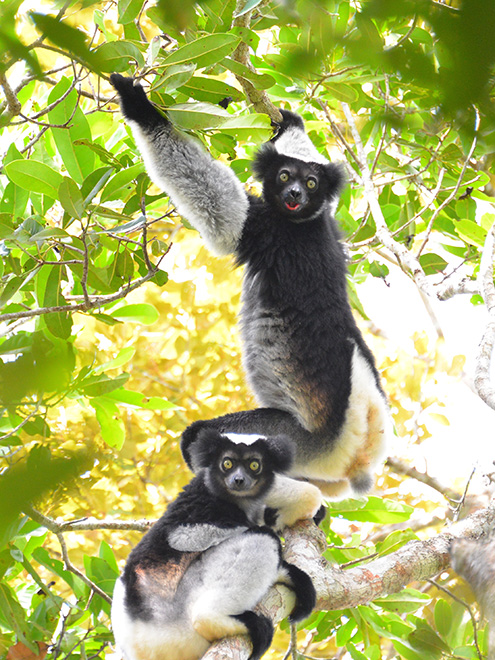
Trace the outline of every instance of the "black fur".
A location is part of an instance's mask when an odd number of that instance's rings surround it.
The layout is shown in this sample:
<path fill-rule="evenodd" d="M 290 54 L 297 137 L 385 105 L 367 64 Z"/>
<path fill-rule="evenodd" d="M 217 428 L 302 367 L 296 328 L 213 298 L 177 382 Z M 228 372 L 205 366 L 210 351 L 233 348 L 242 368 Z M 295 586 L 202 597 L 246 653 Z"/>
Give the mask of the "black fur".
<path fill-rule="evenodd" d="M 134 79 L 126 77 L 116 73 L 110 75 L 110 82 L 119 94 L 122 112 L 126 118 L 137 122 L 151 130 L 161 125 L 169 124 L 168 120 L 159 112 L 148 99 L 144 90 L 140 84 L 135 84 Z"/>
<path fill-rule="evenodd" d="M 242 622 L 248 630 L 252 645 L 252 652 L 248 660 L 259 660 L 270 646 L 274 632 L 274 628 L 271 620 L 261 614 L 257 614 L 251 611 L 246 611 L 241 614 L 232 617 Z"/>
<path fill-rule="evenodd" d="M 289 621 L 294 622 L 298 622 L 307 618 L 311 613 L 315 606 L 316 600 L 316 594 L 315 589 L 310 577 L 303 571 L 294 565 L 287 562 L 282 562 L 290 578 L 291 586 L 296 596 L 296 605 L 289 617 Z"/>
<path fill-rule="evenodd" d="M 123 574 L 123 580 L 126 586 L 126 605 L 134 619 L 149 620 L 151 613 L 143 602 L 143 596 L 138 586 L 136 569 L 149 570 L 159 567 L 165 567 L 170 570 L 179 565 L 185 553 L 176 550 L 169 545 L 169 534 L 180 525 L 193 526 L 199 524 L 209 524 L 222 529 L 249 528 L 251 524 L 245 512 L 234 503 L 212 492 L 206 485 L 206 472 L 202 472 L 191 481 L 168 507 L 162 516 L 145 535 L 131 553 L 127 561 Z"/>

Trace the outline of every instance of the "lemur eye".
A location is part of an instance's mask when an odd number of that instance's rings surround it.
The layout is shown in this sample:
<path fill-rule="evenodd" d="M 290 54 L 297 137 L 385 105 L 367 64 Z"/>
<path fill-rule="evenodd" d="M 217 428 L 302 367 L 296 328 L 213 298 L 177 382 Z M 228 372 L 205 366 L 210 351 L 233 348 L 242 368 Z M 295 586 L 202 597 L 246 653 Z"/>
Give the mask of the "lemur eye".
<path fill-rule="evenodd" d="M 306 184 L 308 188 L 309 189 L 313 190 L 314 189 L 317 187 L 317 182 L 316 178 L 312 177 L 309 177 L 307 180 Z"/>
<path fill-rule="evenodd" d="M 225 458 L 222 463 L 222 467 L 224 470 L 228 470 L 232 469 L 233 465 L 233 463 L 231 459 L 229 458 Z"/>
<path fill-rule="evenodd" d="M 258 472 L 260 469 L 260 462 L 256 460 L 252 460 L 254 461 L 251 461 L 249 466 L 250 470 L 254 472 Z"/>
<path fill-rule="evenodd" d="M 279 177 L 280 181 L 285 182 L 287 182 L 289 179 L 289 172 L 286 171 L 282 171 L 279 175 Z"/>

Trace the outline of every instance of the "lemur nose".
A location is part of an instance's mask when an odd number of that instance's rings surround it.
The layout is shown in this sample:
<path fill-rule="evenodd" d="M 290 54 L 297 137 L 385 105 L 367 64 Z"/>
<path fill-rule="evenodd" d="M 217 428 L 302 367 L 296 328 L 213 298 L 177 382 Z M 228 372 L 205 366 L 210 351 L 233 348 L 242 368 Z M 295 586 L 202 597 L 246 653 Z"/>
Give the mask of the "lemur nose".
<path fill-rule="evenodd" d="M 300 199 L 301 195 L 301 191 L 299 188 L 293 187 L 295 188 L 291 188 L 289 192 L 290 196 L 295 200 L 296 200 Z"/>

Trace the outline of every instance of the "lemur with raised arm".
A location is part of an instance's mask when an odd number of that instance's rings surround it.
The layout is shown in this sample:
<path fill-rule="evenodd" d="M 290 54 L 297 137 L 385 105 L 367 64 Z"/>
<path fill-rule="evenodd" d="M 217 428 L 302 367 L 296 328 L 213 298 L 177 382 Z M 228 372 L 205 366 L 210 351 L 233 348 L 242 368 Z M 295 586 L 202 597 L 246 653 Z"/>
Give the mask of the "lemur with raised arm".
<path fill-rule="evenodd" d="M 307 573 L 282 560 L 280 540 L 272 530 L 263 524 L 266 517 L 265 499 L 273 485 L 275 475 L 290 468 L 294 452 L 292 442 L 283 436 L 266 439 L 255 436 L 220 435 L 215 429 L 206 429 L 190 449 L 198 473 L 131 552 L 124 570 L 115 587 L 112 608 L 112 625 L 117 645 L 126 660 L 198 660 L 214 641 L 230 635 L 248 634 L 252 644 L 251 660 L 259 659 L 271 644 L 274 627 L 269 619 L 253 610 L 273 584 L 282 583 L 295 593 L 295 604 L 289 619 L 299 621 L 309 616 L 315 604 L 315 590 Z"/>
<path fill-rule="evenodd" d="M 179 213 L 200 232 L 208 248 L 217 255 L 233 254 L 237 265 L 244 265 L 240 323 L 244 366 L 249 384 L 260 407 L 194 423 L 183 433 L 182 450 L 191 468 L 197 470 L 189 452 L 202 429 L 270 436 L 284 434 L 296 443 L 296 457 L 289 476 L 310 481 L 329 497 L 344 493 L 350 485 L 357 494 L 371 487 L 373 469 L 383 457 L 391 425 L 388 407 L 372 354 L 353 318 L 346 287 L 346 261 L 333 213 L 345 178 L 339 165 L 330 162 L 317 151 L 306 133 L 300 116 L 281 109 L 282 119 L 274 138 L 260 147 L 253 164 L 254 176 L 264 184 L 261 198 L 248 193 L 227 165 L 213 159 L 196 140 L 176 130 L 168 119 L 149 101 L 140 83 L 115 73 L 110 78 L 120 98 L 121 108 L 153 181 L 169 194 Z"/>

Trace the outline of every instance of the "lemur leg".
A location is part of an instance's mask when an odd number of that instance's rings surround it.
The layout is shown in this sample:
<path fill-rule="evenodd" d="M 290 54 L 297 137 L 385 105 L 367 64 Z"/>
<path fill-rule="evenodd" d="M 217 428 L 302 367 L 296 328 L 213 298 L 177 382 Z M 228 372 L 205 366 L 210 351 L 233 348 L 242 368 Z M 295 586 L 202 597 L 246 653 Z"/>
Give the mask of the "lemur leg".
<path fill-rule="evenodd" d="M 269 647 L 273 633 L 273 626 L 264 618 L 251 611 L 276 581 L 279 574 L 280 559 L 280 544 L 275 535 L 260 529 L 250 531 L 228 540 L 205 552 L 200 562 L 198 582 L 188 606 L 192 624 L 196 632 L 209 641 L 213 641 L 228 636 L 239 634 L 249 634 L 253 645 L 253 657 L 259 657 Z"/>

